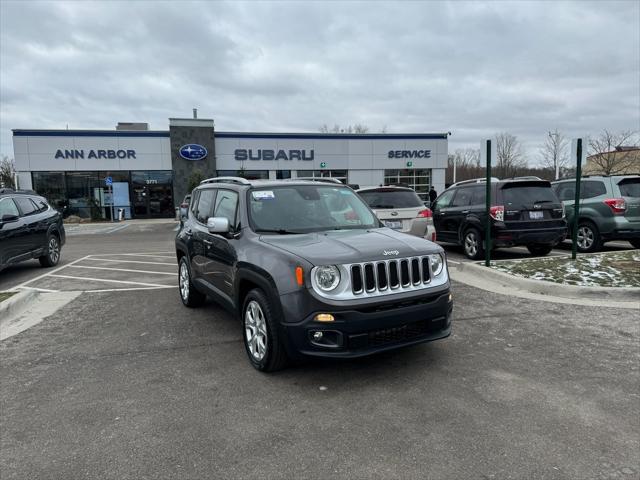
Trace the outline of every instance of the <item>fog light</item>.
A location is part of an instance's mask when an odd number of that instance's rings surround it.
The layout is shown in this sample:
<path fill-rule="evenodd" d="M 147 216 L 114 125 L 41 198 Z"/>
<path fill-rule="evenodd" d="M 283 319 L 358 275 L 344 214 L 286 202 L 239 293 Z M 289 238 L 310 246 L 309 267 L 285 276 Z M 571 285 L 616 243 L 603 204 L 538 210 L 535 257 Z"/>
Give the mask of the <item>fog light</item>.
<path fill-rule="evenodd" d="M 313 339 L 317 341 L 321 340 L 323 337 L 323 333 L 320 331 L 316 331 L 313 335 Z"/>
<path fill-rule="evenodd" d="M 332 322 L 335 320 L 333 315 L 332 314 L 324 313 L 320 313 L 315 316 L 315 320 L 319 322 Z"/>

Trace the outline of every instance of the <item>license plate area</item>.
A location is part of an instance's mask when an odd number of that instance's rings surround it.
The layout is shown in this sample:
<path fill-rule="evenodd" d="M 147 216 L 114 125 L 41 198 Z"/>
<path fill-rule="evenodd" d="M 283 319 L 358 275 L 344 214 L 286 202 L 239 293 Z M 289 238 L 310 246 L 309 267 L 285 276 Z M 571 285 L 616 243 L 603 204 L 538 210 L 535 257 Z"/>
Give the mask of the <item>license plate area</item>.
<path fill-rule="evenodd" d="M 529 218 L 534 220 L 543 219 L 544 217 L 543 212 L 541 211 L 529 211 Z"/>
<path fill-rule="evenodd" d="M 402 221 L 387 220 L 383 220 L 383 224 L 384 223 L 386 227 L 394 229 L 401 229 L 402 227 Z"/>

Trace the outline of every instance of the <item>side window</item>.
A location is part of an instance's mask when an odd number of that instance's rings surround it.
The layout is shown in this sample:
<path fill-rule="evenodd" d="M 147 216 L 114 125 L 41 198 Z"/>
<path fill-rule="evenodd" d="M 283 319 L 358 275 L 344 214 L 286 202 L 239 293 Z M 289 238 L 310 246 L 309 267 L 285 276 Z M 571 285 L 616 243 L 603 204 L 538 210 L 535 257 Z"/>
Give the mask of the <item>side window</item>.
<path fill-rule="evenodd" d="M 468 206 L 470 204 L 471 196 L 471 190 L 468 188 L 462 188 L 458 190 L 458 191 L 455 197 L 452 202 L 451 206 L 454 207 Z"/>
<path fill-rule="evenodd" d="M 575 200 L 575 183 L 569 182 L 565 182 L 567 183 L 562 183 L 557 185 L 556 192 L 557 195 L 561 201 L 566 201 Z"/>
<path fill-rule="evenodd" d="M 582 181 L 581 184 L 581 199 L 588 199 L 596 197 L 602 195 L 606 194 L 606 187 L 602 181 Z"/>
<path fill-rule="evenodd" d="M 211 189 L 206 189 L 201 191 L 198 199 L 197 208 L 195 214 L 197 220 L 201 223 L 206 224 L 209 217 L 214 216 L 212 215 L 213 209 L 213 205 L 215 197 L 215 190 Z"/>
<path fill-rule="evenodd" d="M 470 205 L 486 205 L 486 186 L 475 186 L 471 188 L 471 200 Z"/>
<path fill-rule="evenodd" d="M 434 207 L 434 209 L 441 208 L 445 208 L 449 207 L 452 199 L 455 193 L 455 190 L 447 190 L 437 199 L 436 200 Z"/>
<path fill-rule="evenodd" d="M 195 215 L 197 208 L 198 200 L 200 191 L 196 189 L 192 194 L 190 206 L 190 209 L 193 215 Z"/>
<path fill-rule="evenodd" d="M 40 213 L 48 210 L 49 206 L 44 198 L 35 197 L 31 199 L 35 204 L 37 208 L 37 212 Z"/>
<path fill-rule="evenodd" d="M 5 215 L 11 215 L 20 216 L 19 212 L 14 202 L 11 198 L 4 198 L 0 200 L 0 219 Z"/>
<path fill-rule="evenodd" d="M 15 201 L 23 216 L 31 215 L 32 214 L 37 213 L 37 208 L 35 204 L 27 197 L 15 197 Z"/>
<path fill-rule="evenodd" d="M 238 201 L 238 196 L 237 192 L 228 190 L 219 190 L 216 197 L 214 212 L 213 217 L 224 217 L 228 219 L 230 225 L 235 227 L 235 220 Z"/>

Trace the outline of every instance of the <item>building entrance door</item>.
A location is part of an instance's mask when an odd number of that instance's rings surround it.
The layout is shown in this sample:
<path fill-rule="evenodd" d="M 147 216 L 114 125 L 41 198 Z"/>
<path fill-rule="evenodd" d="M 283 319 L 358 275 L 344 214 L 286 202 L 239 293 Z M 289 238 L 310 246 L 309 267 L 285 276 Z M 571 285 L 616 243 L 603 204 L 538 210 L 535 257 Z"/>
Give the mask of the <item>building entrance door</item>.
<path fill-rule="evenodd" d="M 175 216 L 174 207 L 173 194 L 172 175 L 171 171 L 149 171 L 145 172 L 131 172 L 133 215 L 137 218 L 142 218 L 165 217 L 170 218 Z"/>

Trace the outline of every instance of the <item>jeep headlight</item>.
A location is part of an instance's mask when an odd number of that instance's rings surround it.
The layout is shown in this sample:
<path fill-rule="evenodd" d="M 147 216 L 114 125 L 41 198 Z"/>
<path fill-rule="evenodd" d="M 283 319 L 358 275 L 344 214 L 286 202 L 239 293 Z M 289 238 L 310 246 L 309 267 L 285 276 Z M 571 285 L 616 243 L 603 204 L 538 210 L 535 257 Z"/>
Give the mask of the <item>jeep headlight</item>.
<path fill-rule="evenodd" d="M 338 285 L 340 281 L 340 273 L 339 269 L 335 266 L 331 265 L 332 266 L 321 266 L 316 268 L 315 275 L 315 280 L 317 285 L 322 291 L 327 292 L 334 290 Z"/>
<path fill-rule="evenodd" d="M 430 254 L 429 257 L 432 275 L 437 277 L 443 271 L 444 265 L 444 257 L 440 254 Z"/>

